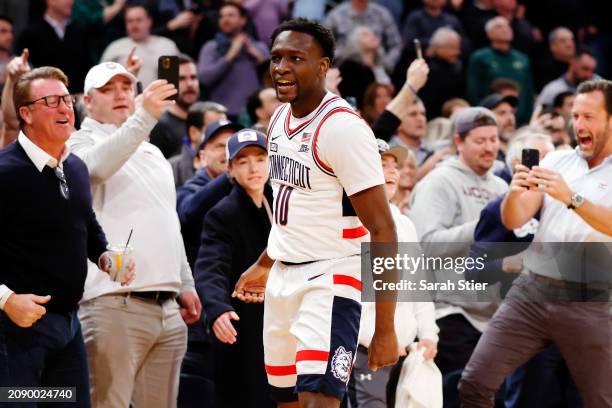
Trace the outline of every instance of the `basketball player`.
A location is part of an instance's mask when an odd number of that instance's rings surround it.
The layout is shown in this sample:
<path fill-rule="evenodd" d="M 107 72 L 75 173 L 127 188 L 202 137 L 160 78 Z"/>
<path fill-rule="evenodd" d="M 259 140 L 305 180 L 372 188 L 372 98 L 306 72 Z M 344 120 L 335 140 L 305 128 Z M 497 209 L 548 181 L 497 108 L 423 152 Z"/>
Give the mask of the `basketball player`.
<path fill-rule="evenodd" d="M 242 275 L 233 294 L 244 301 L 262 301 L 265 287 L 264 348 L 266 369 L 273 396 L 281 407 L 338 407 L 344 397 L 356 351 L 361 308 L 360 247 L 362 242 L 394 243 L 397 239 L 384 188 L 384 179 L 375 138 L 367 124 L 353 110 L 347 102 L 325 89 L 325 78 L 334 54 L 334 41 L 330 31 L 317 23 L 302 19 L 282 23 L 272 34 L 270 71 L 279 100 L 284 103 L 274 113 L 268 129 L 268 148 L 270 159 L 270 172 L 274 193 L 274 221 L 266 250 L 255 265 Z M 376 327 L 370 348 L 369 365 L 373 370 L 397 362 L 398 348 L 394 325 L 395 302 L 381 302 L 376 305 Z M 427 74 L 426 64 L 421 60 L 415 69 L 419 78 L 407 86 L 413 91 L 424 84 Z"/>

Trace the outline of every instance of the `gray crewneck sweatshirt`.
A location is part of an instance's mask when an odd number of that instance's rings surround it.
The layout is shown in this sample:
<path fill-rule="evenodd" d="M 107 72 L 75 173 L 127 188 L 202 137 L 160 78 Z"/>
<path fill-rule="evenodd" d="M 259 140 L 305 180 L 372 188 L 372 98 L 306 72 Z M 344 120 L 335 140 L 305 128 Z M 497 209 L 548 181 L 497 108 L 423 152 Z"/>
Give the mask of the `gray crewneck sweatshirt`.
<path fill-rule="evenodd" d="M 416 185 L 412 195 L 411 218 L 415 224 L 422 246 L 430 256 L 454 257 L 467 255 L 470 246 L 474 239 L 474 231 L 481 211 L 489 201 L 506 192 L 508 187 L 506 183 L 490 171 L 484 175 L 479 176 L 457 158 L 452 158 L 439 164 Z M 475 302 L 467 297 L 464 301 L 449 300 L 443 295 L 437 297 L 437 319 L 455 313 L 461 313 L 478 329 L 482 331 L 498 305 L 487 302 Z M 454 278 L 461 279 L 462 275 L 447 272 L 441 275 L 447 278 L 450 274 Z M 496 288 L 490 287 L 493 293 Z"/>

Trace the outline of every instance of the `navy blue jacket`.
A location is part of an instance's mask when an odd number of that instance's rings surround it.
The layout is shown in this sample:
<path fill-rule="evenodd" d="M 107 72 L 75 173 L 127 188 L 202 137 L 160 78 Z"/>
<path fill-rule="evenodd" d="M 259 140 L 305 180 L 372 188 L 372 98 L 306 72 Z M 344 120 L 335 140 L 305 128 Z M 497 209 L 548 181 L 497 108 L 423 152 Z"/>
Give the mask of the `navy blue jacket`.
<path fill-rule="evenodd" d="M 191 267 L 193 268 L 200 244 L 202 229 L 202 224 L 206 213 L 224 197 L 230 193 L 232 185 L 226 172 L 212 181 L 205 169 L 199 169 L 194 177 L 177 190 L 177 207 L 187 258 Z"/>
<path fill-rule="evenodd" d="M 106 250 L 107 244 L 105 235 L 97 221 L 93 210 L 89 176 L 86 166 L 77 156 L 70 154 L 63 163 L 63 169 L 69 190 L 69 200 L 64 199 L 60 193 L 60 183 L 53 170 L 46 165 L 40 173 L 20 144 L 16 141 L 0 152 L 0 258 L 2 262 L 0 269 L 0 282 L 19 294 L 51 295 L 51 299 L 45 306 L 49 312 L 66 313 L 75 310 L 82 296 L 87 272 L 87 258 L 97 264 L 99 256 Z"/>
<path fill-rule="evenodd" d="M 487 254 L 487 261 L 483 270 L 479 271 L 475 269 L 466 272 L 466 279 L 472 279 L 482 282 L 494 283 L 500 281 L 502 282 L 502 289 L 504 293 L 517 275 L 502 272 L 502 259 L 508 256 L 515 255 L 528 247 L 533 239 L 535 231 L 525 231 L 517 236 L 516 230 L 509 230 L 503 225 L 501 217 L 501 203 L 507 194 L 503 194 L 489 202 L 481 212 L 479 220 L 475 229 L 474 242 L 470 249 L 470 257 L 478 257 Z M 538 221 L 540 215 L 539 211 L 534 217 Z M 503 246 L 499 243 L 509 243 Z"/>
<path fill-rule="evenodd" d="M 256 261 L 266 247 L 271 224 L 267 213 L 264 207 L 258 208 L 244 190 L 235 183 L 230 194 L 224 198 L 207 213 L 205 217 L 200 248 L 194 270 L 195 284 L 210 325 L 223 313 L 232 310 L 238 314 L 241 320 L 232 322 L 238 334 L 236 344 L 228 345 L 214 340 L 217 388 L 220 406 L 229 407 L 275 407 L 268 394 L 263 354 L 263 304 L 250 304 L 231 298 L 232 291 L 241 274 Z M 264 196 L 272 206 L 272 188 L 266 184 Z M 243 392 L 235 392 L 238 388 Z"/>

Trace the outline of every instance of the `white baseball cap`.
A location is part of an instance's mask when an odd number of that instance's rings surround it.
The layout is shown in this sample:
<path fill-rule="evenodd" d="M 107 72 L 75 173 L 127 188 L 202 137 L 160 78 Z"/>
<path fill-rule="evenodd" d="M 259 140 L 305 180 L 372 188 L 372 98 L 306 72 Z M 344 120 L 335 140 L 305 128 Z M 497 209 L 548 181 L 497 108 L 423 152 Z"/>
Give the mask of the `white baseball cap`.
<path fill-rule="evenodd" d="M 110 79 L 116 75 L 121 75 L 127 77 L 134 85 L 137 81 L 136 77 L 132 74 L 121 64 L 114 62 L 104 62 L 92 67 L 87 73 L 84 84 L 84 93 L 87 94 L 93 88 L 99 88 L 105 85 Z"/>

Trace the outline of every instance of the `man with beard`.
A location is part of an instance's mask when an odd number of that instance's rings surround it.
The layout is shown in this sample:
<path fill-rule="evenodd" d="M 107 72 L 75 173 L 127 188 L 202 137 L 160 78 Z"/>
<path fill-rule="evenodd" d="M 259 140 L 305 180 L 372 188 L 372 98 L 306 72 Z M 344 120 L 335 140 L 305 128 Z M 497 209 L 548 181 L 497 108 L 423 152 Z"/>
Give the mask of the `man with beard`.
<path fill-rule="evenodd" d="M 441 257 L 455 257 L 467 253 L 470 246 L 474 241 L 474 233 L 481 211 L 487 203 L 507 190 L 507 184 L 491 172 L 499 147 L 498 129 L 493 113 L 486 108 L 474 107 L 461 110 L 455 116 L 454 122 L 456 131 L 455 140 L 459 157 L 446 160 L 437 166 L 415 186 L 412 197 L 411 217 L 414 222 L 424 250 Z M 435 361 L 443 375 L 456 373 L 463 369 L 496 307 L 496 302 L 488 296 L 480 302 L 469 302 L 470 296 L 461 292 L 453 295 L 438 291 L 436 298 L 436 317 L 440 332 L 440 340 L 438 344 L 438 354 Z M 462 275 L 441 270 L 434 273 L 439 280 L 457 278 Z M 445 400 L 455 398 L 456 391 L 450 387 L 444 387 Z"/>
<path fill-rule="evenodd" d="M 536 101 L 536 106 L 543 105 L 552 105 L 556 96 L 561 93 L 566 91 L 575 92 L 579 84 L 585 81 L 596 78 L 595 73 L 597 66 L 597 61 L 593 52 L 583 46 L 575 55 L 569 64 L 567 71 L 564 75 L 553 81 L 548 83 L 542 90 Z"/>
<path fill-rule="evenodd" d="M 507 151 L 509 141 L 516 129 L 516 119 L 515 114 L 518 103 L 518 98 L 511 96 L 504 96 L 500 94 L 491 94 L 483 99 L 479 105 L 492 111 L 495 117 L 499 131 L 500 147 L 498 157 L 500 160 L 505 161 L 505 155 Z"/>
<path fill-rule="evenodd" d="M 192 58 L 184 54 L 179 54 L 179 83 L 178 96 L 175 104 L 171 105 L 169 109 L 161 115 L 157 124 L 153 129 L 150 136 L 150 142 L 158 147 L 162 152 L 166 158 L 172 157 L 180 154 L 184 143 L 190 144 L 188 135 L 186 135 L 186 120 L 190 106 L 198 100 L 200 92 L 196 64 Z"/>
<path fill-rule="evenodd" d="M 612 188 L 612 160 L 612 82 L 605 80 L 590 80 L 579 85 L 572 110 L 573 121 L 578 143 L 576 150 L 550 152 L 540 164 L 530 169 L 521 165 L 516 166 L 510 189 L 501 206 L 501 218 L 506 229 L 518 228 L 541 210 L 540 225 L 523 263 L 527 272 L 518 278 L 480 340 L 463 374 L 459 387 L 463 407 L 492 407 L 494 394 L 506 376 L 520 364 L 552 343 L 557 345 L 566 362 L 581 395 L 585 407 L 612 407 L 612 390 L 609 386 L 609 379 L 612 374 L 612 324 L 610 302 L 611 279 L 608 268 L 585 268 L 585 263 L 594 259 L 582 256 L 581 267 L 574 268 L 575 253 L 553 250 L 550 243 L 568 243 L 609 241 L 612 234 Z"/>

